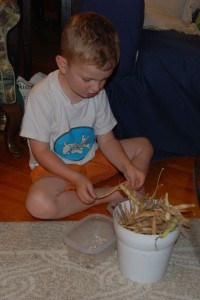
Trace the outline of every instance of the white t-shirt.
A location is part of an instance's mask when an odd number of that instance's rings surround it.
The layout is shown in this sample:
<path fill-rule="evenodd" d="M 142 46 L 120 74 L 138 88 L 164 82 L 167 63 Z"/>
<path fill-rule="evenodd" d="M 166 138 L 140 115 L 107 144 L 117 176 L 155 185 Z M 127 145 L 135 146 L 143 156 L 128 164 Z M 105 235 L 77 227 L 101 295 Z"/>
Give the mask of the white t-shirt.
<path fill-rule="evenodd" d="M 56 70 L 48 75 L 48 76 L 33 87 L 29 94 L 21 129 L 20 135 L 24 137 L 29 138 L 48 143 L 50 144 L 50 149 L 58 155 L 64 162 L 68 164 L 70 163 L 82 165 L 90 160 L 95 156 L 95 152 L 98 147 L 95 136 L 104 134 L 112 130 L 117 123 L 112 113 L 105 90 L 101 90 L 98 95 L 92 98 L 85 99 L 76 104 L 71 104 L 70 100 L 62 90 L 58 80 L 58 70 Z M 31 169 L 38 165 L 30 150 L 30 165 Z"/>

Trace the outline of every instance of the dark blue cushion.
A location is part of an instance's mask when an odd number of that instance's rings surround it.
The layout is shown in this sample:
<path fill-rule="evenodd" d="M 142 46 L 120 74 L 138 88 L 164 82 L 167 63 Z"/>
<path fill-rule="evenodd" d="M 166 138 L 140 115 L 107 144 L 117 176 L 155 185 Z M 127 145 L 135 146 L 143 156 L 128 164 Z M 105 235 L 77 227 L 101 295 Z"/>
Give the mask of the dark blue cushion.
<path fill-rule="evenodd" d="M 158 31 L 144 30 L 143 36 L 140 50 L 134 74 L 120 79 L 116 78 L 108 85 L 107 90 L 112 110 L 118 121 L 116 133 L 120 138 L 124 138 L 138 136 L 145 136 L 150 139 L 155 150 L 155 157 L 158 158 L 181 155 L 196 155 L 200 153 L 200 85 L 199 81 L 200 59 L 199 53 L 200 45 L 200 36 L 190 36 L 172 31 Z"/>

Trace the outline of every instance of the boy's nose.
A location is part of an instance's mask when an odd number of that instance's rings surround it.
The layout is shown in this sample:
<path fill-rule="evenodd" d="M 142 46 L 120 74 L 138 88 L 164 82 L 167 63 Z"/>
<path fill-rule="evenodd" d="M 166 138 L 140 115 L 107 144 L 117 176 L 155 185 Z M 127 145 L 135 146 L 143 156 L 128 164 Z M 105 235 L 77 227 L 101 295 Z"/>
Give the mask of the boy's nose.
<path fill-rule="evenodd" d="M 101 83 L 97 82 L 93 84 L 92 87 L 92 91 L 95 92 L 99 92 L 101 88 L 100 84 Z"/>

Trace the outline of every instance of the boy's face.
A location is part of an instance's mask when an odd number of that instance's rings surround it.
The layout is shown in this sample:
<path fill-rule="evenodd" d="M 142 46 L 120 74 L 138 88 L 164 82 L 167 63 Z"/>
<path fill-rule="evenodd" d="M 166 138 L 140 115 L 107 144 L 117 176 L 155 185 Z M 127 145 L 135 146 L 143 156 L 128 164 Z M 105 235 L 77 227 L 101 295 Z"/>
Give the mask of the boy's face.
<path fill-rule="evenodd" d="M 61 69 L 62 78 L 61 83 L 62 87 L 72 102 L 79 102 L 85 98 L 89 98 L 93 97 L 98 94 L 98 93 L 104 86 L 107 80 L 110 76 L 112 74 L 112 70 L 108 71 L 103 71 L 97 68 L 96 66 L 87 64 L 70 64 L 70 65 L 66 62 L 65 70 L 63 73 Z"/>

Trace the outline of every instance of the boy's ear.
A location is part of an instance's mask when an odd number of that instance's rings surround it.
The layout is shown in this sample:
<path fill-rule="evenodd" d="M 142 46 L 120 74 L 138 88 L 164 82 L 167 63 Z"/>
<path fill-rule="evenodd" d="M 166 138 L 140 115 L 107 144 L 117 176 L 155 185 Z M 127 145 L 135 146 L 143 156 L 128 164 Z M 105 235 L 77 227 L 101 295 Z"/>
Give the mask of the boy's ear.
<path fill-rule="evenodd" d="M 57 55 L 56 57 L 56 61 L 57 65 L 61 72 L 65 74 L 66 73 L 67 63 L 66 59 L 62 56 L 61 55 Z"/>

